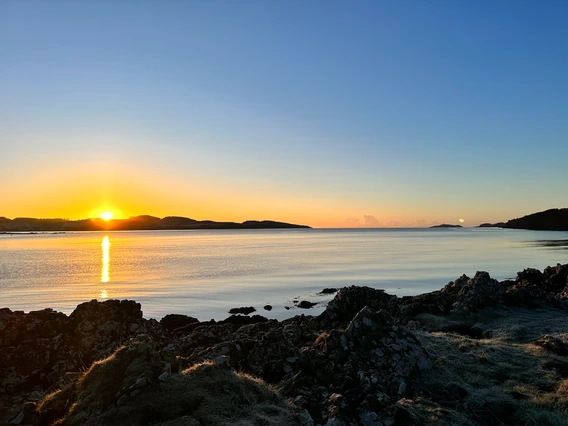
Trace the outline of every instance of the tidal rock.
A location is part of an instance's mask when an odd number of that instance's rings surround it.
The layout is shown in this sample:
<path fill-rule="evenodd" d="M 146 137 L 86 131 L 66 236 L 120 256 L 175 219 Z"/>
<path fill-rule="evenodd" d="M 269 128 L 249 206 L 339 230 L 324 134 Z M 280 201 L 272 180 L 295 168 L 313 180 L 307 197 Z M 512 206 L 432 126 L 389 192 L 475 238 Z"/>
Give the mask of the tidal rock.
<path fill-rule="evenodd" d="M 257 310 L 253 307 L 240 307 L 238 308 L 233 308 L 229 310 L 229 313 L 234 314 L 242 314 L 247 315 L 251 313 L 256 311 Z"/>
<path fill-rule="evenodd" d="M 303 309 L 307 309 L 311 308 L 317 304 L 317 303 L 312 302 L 304 300 L 303 300 L 297 304 L 298 307 Z"/>

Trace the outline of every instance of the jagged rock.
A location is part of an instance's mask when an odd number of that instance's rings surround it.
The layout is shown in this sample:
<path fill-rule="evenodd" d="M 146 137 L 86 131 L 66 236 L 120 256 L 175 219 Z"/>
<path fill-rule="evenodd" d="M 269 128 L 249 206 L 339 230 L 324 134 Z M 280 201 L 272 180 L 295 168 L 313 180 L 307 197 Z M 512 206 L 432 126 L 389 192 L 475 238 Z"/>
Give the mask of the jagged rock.
<path fill-rule="evenodd" d="M 525 286 L 531 285 L 535 285 L 539 286 L 543 284 L 544 279 L 544 275 L 540 270 L 532 268 L 527 268 L 522 271 L 517 273 L 516 282 L 517 284 Z"/>
<path fill-rule="evenodd" d="M 18 392 L 35 389 L 47 390 L 58 386 L 65 378 L 67 373 L 83 369 L 94 361 L 108 355 L 121 344 L 137 333 L 144 332 L 148 322 L 143 320 L 139 304 L 132 301 L 109 300 L 104 302 L 91 301 L 79 305 L 70 316 L 48 309 L 27 313 L 13 312 L 8 309 L 0 309 L 0 398 L 0 407 L 11 404 L 16 401 Z M 132 328 L 133 323 L 138 327 Z"/>
<path fill-rule="evenodd" d="M 351 320 L 363 307 L 367 306 L 376 310 L 383 309 L 393 314 L 396 309 L 398 299 L 396 296 L 390 295 L 381 290 L 374 289 L 369 287 L 360 287 L 352 286 L 341 289 L 329 303 L 325 311 L 318 317 L 322 325 L 327 326 L 331 326 L 345 323 Z"/>
<path fill-rule="evenodd" d="M 568 298 L 568 264 L 560 265 L 562 264 L 558 264 L 554 267 L 548 266 L 544 271 L 544 276 L 546 280 L 545 286 L 548 291 L 555 293 L 560 293 L 560 298 L 564 299 Z"/>
<path fill-rule="evenodd" d="M 459 314 L 467 314 L 475 311 L 481 308 L 498 304 L 503 301 L 503 290 L 498 281 L 490 278 L 488 272 L 478 271 L 472 280 L 468 280 L 466 284 L 462 286 L 457 295 L 456 301 L 453 303 L 451 312 Z"/>
<path fill-rule="evenodd" d="M 265 322 L 269 319 L 260 315 L 254 315 L 251 317 L 238 315 L 234 315 L 224 319 L 226 320 L 219 321 L 219 324 L 223 324 L 244 325 L 253 324 L 261 322 Z"/>
<path fill-rule="evenodd" d="M 175 330 L 190 324 L 198 323 L 200 321 L 196 318 L 184 315 L 176 314 L 169 314 L 160 319 L 160 324 L 166 329 L 170 331 Z"/>
<path fill-rule="evenodd" d="M 92 301 L 80 304 L 69 316 L 69 321 L 74 331 L 72 338 L 75 352 L 80 354 L 88 365 L 90 360 L 107 356 L 119 345 L 130 337 L 144 332 L 144 324 L 142 317 L 141 305 L 133 301 L 125 300 L 107 300 L 103 302 Z M 140 326 L 132 331 L 131 324 L 136 324 Z"/>

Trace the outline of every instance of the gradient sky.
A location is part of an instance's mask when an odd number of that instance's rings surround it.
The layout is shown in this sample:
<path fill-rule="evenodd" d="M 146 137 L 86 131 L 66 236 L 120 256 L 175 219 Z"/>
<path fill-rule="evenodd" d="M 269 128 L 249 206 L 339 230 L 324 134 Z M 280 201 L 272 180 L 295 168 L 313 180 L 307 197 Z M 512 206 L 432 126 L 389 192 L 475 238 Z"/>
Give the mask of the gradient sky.
<path fill-rule="evenodd" d="M 367 226 L 417 226 L 465 219 L 465 225 L 504 220 L 549 208 L 568 207 L 568 1 L 449 1 L 317 1 L 238 1 L 0 2 L 0 216 L 85 218 L 110 210 L 122 217 L 139 214 L 174 215 L 217 220 L 273 219 L 322 227 Z"/>

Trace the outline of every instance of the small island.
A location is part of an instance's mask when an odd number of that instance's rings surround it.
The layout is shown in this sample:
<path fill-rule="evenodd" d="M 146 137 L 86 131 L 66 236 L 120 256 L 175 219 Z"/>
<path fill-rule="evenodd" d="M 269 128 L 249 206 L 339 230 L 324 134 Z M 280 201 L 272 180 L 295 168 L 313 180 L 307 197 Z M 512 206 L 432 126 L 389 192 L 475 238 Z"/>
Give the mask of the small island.
<path fill-rule="evenodd" d="M 20 218 L 10 219 L 0 216 L 0 232 L 47 232 L 70 231 L 98 231 L 121 230 L 187 230 L 210 229 L 266 229 L 289 228 L 298 228 L 311 229 L 307 226 L 267 220 L 260 221 L 250 220 L 241 223 L 231 222 L 217 222 L 209 220 L 200 221 L 186 217 L 172 216 L 161 218 L 148 215 L 141 215 L 123 219 L 110 219 L 96 218 L 77 220 L 57 219 Z"/>
<path fill-rule="evenodd" d="M 430 229 L 437 228 L 463 228 L 463 226 L 462 225 L 446 224 L 441 224 L 439 225 L 431 226 Z"/>

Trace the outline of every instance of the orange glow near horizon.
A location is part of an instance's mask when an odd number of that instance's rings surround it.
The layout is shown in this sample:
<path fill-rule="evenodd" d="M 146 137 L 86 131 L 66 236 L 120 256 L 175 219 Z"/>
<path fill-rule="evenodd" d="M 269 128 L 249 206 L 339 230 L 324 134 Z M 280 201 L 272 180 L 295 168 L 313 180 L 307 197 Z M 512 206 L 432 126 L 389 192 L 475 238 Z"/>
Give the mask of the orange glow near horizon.
<path fill-rule="evenodd" d="M 194 177 L 175 174 L 171 170 L 152 164 L 134 165 L 124 162 L 87 161 L 60 165 L 37 165 L 37 171 L 42 173 L 42 179 L 24 175 L 18 185 L 6 186 L 3 192 L 3 203 L 0 215 L 10 218 L 23 217 L 81 219 L 98 218 L 102 220 L 121 219 L 139 215 L 166 216 L 183 216 L 198 220 L 228 221 L 239 222 L 247 220 L 270 220 L 307 225 L 317 228 L 336 228 L 428 226 L 443 223 L 455 223 L 456 219 L 462 217 L 462 205 L 450 209 L 447 205 L 424 208 L 407 200 L 387 202 L 371 202 L 354 194 L 346 199 L 329 194 L 324 195 L 288 193 L 263 187 L 245 186 L 228 189 L 226 182 L 219 179 L 204 180 Z M 501 211 L 488 217 L 480 209 L 467 211 L 467 226 L 485 222 L 494 222 L 512 217 L 512 213 Z"/>

